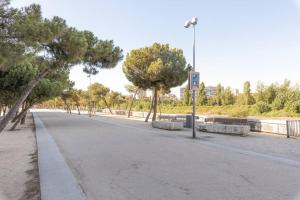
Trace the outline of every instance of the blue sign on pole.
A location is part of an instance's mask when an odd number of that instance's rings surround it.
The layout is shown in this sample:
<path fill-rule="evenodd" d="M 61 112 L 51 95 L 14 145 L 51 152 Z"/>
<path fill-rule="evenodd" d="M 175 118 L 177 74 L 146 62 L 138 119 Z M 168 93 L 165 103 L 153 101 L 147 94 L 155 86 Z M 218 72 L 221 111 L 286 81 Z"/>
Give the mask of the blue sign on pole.
<path fill-rule="evenodd" d="M 200 79 L 200 75 L 199 72 L 191 72 L 190 75 L 190 89 L 193 90 L 198 90 L 199 88 Z"/>

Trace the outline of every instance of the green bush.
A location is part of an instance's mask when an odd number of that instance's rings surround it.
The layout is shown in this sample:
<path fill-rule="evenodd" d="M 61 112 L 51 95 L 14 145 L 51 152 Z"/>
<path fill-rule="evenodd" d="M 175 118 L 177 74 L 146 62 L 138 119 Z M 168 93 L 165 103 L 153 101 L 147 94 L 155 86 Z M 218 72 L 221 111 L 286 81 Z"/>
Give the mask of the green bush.
<path fill-rule="evenodd" d="M 286 96 L 283 94 L 279 94 L 274 100 L 272 104 L 273 109 L 276 110 L 282 110 L 284 108 L 286 101 Z"/>
<path fill-rule="evenodd" d="M 268 103 L 261 101 L 260 101 L 256 103 L 255 108 L 256 111 L 261 114 L 264 113 L 269 112 L 273 109 L 271 107 Z"/>
<path fill-rule="evenodd" d="M 287 104 L 286 109 L 291 112 L 298 113 L 300 113 L 300 100 L 292 102 L 288 102 Z"/>
<path fill-rule="evenodd" d="M 236 106 L 232 108 L 228 113 L 230 116 L 237 117 L 246 117 L 250 115 L 250 111 L 251 111 L 248 106 Z"/>
<path fill-rule="evenodd" d="M 143 104 L 139 104 L 138 107 L 139 110 L 143 110 Z"/>

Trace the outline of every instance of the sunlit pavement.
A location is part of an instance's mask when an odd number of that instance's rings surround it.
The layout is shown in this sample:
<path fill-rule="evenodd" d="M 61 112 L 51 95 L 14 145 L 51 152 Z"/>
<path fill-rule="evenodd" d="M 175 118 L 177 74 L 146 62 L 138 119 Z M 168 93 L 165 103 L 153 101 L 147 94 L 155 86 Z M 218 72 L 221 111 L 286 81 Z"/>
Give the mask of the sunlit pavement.
<path fill-rule="evenodd" d="M 97 116 L 90 119 L 86 116 L 71 115 L 63 113 L 38 112 L 38 115 L 51 135 L 53 136 L 69 166 L 89 199 L 94 200 L 104 199 L 109 200 L 132 200 L 136 199 L 147 200 L 177 200 L 190 199 L 197 200 L 201 199 L 210 200 L 226 199 L 231 200 L 240 199 L 283 200 L 293 200 L 300 199 L 300 139 L 289 139 L 254 133 L 247 137 L 239 137 L 202 133 L 198 133 L 198 139 L 191 139 L 191 131 L 187 129 L 183 131 L 167 131 L 154 129 L 147 123 L 136 121 Z"/>

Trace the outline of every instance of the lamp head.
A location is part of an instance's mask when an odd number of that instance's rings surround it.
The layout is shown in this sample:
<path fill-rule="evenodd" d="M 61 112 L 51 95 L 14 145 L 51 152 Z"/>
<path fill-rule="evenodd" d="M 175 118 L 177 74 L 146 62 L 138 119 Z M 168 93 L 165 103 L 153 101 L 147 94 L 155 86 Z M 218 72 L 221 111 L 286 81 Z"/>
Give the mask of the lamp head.
<path fill-rule="evenodd" d="M 191 21 L 189 22 L 193 25 L 196 25 L 198 21 L 198 18 L 197 17 L 193 17 Z"/>
<path fill-rule="evenodd" d="M 189 28 L 191 24 L 191 21 L 186 21 L 184 25 L 185 28 Z"/>

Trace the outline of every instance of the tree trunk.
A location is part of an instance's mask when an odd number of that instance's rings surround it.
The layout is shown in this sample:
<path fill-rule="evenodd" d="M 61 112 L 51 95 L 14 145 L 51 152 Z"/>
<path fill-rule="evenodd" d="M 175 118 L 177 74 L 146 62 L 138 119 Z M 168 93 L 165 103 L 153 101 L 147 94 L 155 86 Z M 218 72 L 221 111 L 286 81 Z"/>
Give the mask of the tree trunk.
<path fill-rule="evenodd" d="M 162 102 L 160 97 L 158 98 L 159 110 L 160 114 L 159 116 L 160 118 L 162 114 L 161 110 Z"/>
<path fill-rule="evenodd" d="M 78 103 L 76 103 L 76 106 L 78 111 L 78 115 L 82 114 L 80 112 L 80 108 Z"/>
<path fill-rule="evenodd" d="M 10 131 L 14 131 L 17 126 L 20 122 L 21 121 L 21 117 L 20 116 L 17 120 L 9 130 Z"/>
<path fill-rule="evenodd" d="M 154 99 L 153 108 L 154 106 L 153 110 L 153 114 L 152 121 L 156 121 L 157 107 L 157 103 L 158 97 L 157 99 L 158 93 L 158 92 L 156 88 L 154 90 Z"/>
<path fill-rule="evenodd" d="M 71 114 L 71 109 L 72 109 L 70 105 L 68 104 L 67 103 L 68 109 L 68 113 Z"/>
<path fill-rule="evenodd" d="M 132 109 L 133 103 L 135 99 L 136 95 L 138 91 L 137 89 L 134 94 L 133 98 L 130 105 L 128 115 L 128 119 L 130 116 L 130 114 Z"/>
<path fill-rule="evenodd" d="M 92 102 L 91 113 L 94 114 L 95 106 L 95 102 Z"/>
<path fill-rule="evenodd" d="M 90 102 L 89 101 L 88 108 L 89 117 L 92 117 L 92 103 Z"/>
<path fill-rule="evenodd" d="M 10 129 L 10 131 L 16 130 L 15 129 L 20 122 L 22 123 L 20 124 L 24 124 L 25 122 L 25 118 L 26 118 L 27 111 L 29 108 L 26 110 L 26 112 L 22 112 L 22 114 L 21 115 L 17 115 L 19 116 L 16 121 Z"/>
<path fill-rule="evenodd" d="M 7 107 L 8 106 L 4 106 L 3 111 L 3 116 L 5 116 L 6 115 Z M 1 132 L 1 131 L 0 130 L 0 132 Z"/>
<path fill-rule="evenodd" d="M 106 106 L 109 110 L 111 114 L 113 114 L 104 96 L 103 100 Z"/>
<path fill-rule="evenodd" d="M 67 102 L 65 101 L 67 100 L 63 100 L 66 107 L 67 113 L 70 114 L 71 114 L 71 109 Z"/>
<path fill-rule="evenodd" d="M 18 112 L 19 108 L 15 113 L 14 117 L 15 116 L 16 117 L 18 115 L 19 111 Z"/>
<path fill-rule="evenodd" d="M 154 98 L 153 97 L 151 101 L 150 99 L 151 102 L 150 109 L 145 119 L 145 122 L 148 122 L 148 120 L 152 112 L 154 102 Z"/>
<path fill-rule="evenodd" d="M 19 99 L 18 99 L 12 107 L 7 114 L 2 120 L 0 123 L 0 133 L 2 132 L 9 122 L 13 117 L 14 114 L 20 106 L 26 99 L 33 89 L 39 82 L 41 80 L 47 75 L 48 71 L 49 70 L 46 70 L 36 76 L 33 80 L 30 81 L 22 92 Z"/>
<path fill-rule="evenodd" d="M 26 118 L 26 116 L 28 111 L 27 110 L 21 119 L 21 125 L 25 124 Z"/>
<path fill-rule="evenodd" d="M 13 123 L 14 122 L 22 115 L 23 115 L 23 113 L 28 111 L 32 105 L 30 105 L 26 107 L 16 116 L 15 117 L 11 122 Z"/>

